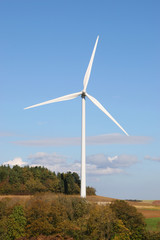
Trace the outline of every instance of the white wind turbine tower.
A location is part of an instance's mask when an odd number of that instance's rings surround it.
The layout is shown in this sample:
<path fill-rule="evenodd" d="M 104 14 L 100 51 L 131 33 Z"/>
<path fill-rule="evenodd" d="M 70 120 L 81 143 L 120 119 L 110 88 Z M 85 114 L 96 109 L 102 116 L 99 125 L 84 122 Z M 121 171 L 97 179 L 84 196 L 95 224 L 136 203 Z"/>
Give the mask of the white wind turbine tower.
<path fill-rule="evenodd" d="M 96 49 L 99 37 L 99 35 L 96 40 L 96 41 L 91 57 L 87 70 L 84 77 L 83 84 L 83 90 L 80 92 L 75 93 L 67 95 L 54 99 L 47 101 L 34 105 L 24 108 L 27 109 L 32 108 L 56 102 L 64 101 L 73 99 L 79 96 L 81 96 L 82 100 L 82 130 L 81 135 L 82 133 L 81 140 L 81 197 L 85 198 L 86 196 L 86 154 L 85 145 L 86 147 L 85 138 L 85 97 L 87 97 L 101 110 L 125 133 L 128 137 L 128 134 L 122 127 L 110 114 L 97 100 L 86 92 L 87 87 L 90 75 L 93 62 Z"/>

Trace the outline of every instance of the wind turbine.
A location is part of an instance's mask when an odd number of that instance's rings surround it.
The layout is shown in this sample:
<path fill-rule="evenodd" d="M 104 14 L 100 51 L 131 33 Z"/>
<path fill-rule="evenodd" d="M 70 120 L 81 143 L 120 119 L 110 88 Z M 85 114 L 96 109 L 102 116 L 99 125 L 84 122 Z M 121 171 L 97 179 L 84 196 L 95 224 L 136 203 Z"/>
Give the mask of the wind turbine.
<path fill-rule="evenodd" d="M 81 140 L 81 197 L 84 198 L 86 197 L 86 155 L 85 130 L 85 97 L 87 97 L 101 110 L 125 133 L 128 137 L 128 134 L 122 127 L 110 114 L 97 100 L 86 92 L 87 87 L 91 71 L 92 66 L 99 37 L 99 35 L 96 40 L 92 54 L 90 60 L 89 64 L 84 77 L 83 84 L 83 90 L 79 92 L 67 95 L 60 97 L 47 101 L 37 104 L 24 108 L 27 109 L 37 107 L 39 106 L 57 102 L 69 100 L 76 98 L 79 96 L 81 96 L 82 100 L 82 121 Z"/>

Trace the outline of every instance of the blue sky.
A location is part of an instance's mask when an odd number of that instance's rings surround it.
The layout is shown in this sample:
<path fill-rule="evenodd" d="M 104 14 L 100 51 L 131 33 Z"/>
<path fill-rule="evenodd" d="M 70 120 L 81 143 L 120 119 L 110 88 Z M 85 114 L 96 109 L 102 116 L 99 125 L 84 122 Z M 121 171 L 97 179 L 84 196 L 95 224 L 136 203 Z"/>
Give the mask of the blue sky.
<path fill-rule="evenodd" d="M 81 91 L 83 87 L 83 80 L 97 36 L 100 35 L 88 87 L 87 92 L 98 100 L 124 128 L 131 135 L 127 138 L 122 131 L 95 106 L 87 99 L 86 104 L 87 166 L 87 185 L 95 187 L 99 195 L 124 199 L 129 198 L 136 199 L 160 199 L 159 185 L 160 177 L 159 173 L 160 169 L 160 113 L 159 109 L 160 103 L 160 66 L 160 32 L 159 28 L 160 22 L 160 4 L 158 0 L 150 1 L 146 0 L 138 1 L 63 1 L 44 1 L 38 0 L 30 1 L 6 1 L 0 1 L 0 81 L 1 85 L 0 92 L 0 111 L 1 115 L 0 128 L 0 164 L 41 165 L 56 171 L 80 171 L 81 150 L 80 146 L 81 126 L 81 101 L 80 97 L 71 101 L 51 104 L 33 109 L 23 110 L 25 107 L 68 94 Z"/>

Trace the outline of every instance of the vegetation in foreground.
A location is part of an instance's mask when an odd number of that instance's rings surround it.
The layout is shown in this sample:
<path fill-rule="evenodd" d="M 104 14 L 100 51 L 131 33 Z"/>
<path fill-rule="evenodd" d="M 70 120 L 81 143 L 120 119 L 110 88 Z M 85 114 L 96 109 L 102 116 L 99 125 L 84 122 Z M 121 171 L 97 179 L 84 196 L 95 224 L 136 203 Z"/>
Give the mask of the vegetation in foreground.
<path fill-rule="evenodd" d="M 42 167 L 31 167 L 27 166 L 23 167 L 17 166 L 17 165 L 12 168 L 8 165 L 9 166 L 0 166 L 0 194 L 8 194 L 21 195 L 34 194 L 38 192 L 46 192 L 61 193 L 71 195 L 76 194 L 80 194 L 80 179 L 78 174 L 74 172 L 73 173 L 69 172 L 65 173 L 56 173 L 51 171 L 46 168 Z M 95 195 L 95 189 L 91 187 L 87 187 L 87 195 Z"/>
<path fill-rule="evenodd" d="M 5 198 L 0 201 L 0 240 L 65 240 L 101 240 L 105 239 L 110 240 L 156 240 L 160 239 L 160 233 L 151 233 L 146 230 L 146 226 L 144 220 L 143 215 L 137 212 L 136 208 L 123 201 L 115 201 L 107 206 L 90 203 L 84 199 L 69 196 L 48 194 L 37 194 L 29 199 L 23 200 Z"/>
<path fill-rule="evenodd" d="M 87 200 L 72 196 L 80 193 L 80 179 L 77 173 L 71 172 L 57 174 L 43 167 L 31 167 L 27 166 L 23 167 L 15 166 L 11 169 L 10 166 L 0 166 L 0 194 L 25 195 L 33 195 L 29 198 L 4 198 L 0 202 L 0 240 L 61 240 L 65 239 L 76 240 L 101 240 L 105 239 L 112 240 L 156 240 L 160 239 L 160 232 L 152 232 L 158 229 L 154 227 L 159 225 L 159 219 L 144 220 L 143 215 L 137 212 L 136 208 L 123 201 L 115 201 L 107 206 L 90 203 Z M 87 195 L 95 195 L 95 189 L 91 187 L 87 187 Z M 94 199 L 97 196 L 89 196 Z M 70 197 L 66 195 L 72 195 Z"/>

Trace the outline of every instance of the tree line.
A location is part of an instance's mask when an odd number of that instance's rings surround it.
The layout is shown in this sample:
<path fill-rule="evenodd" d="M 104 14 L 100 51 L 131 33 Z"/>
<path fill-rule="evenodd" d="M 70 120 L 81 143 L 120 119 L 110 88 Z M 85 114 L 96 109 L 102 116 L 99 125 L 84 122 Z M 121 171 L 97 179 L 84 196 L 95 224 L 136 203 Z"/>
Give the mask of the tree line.
<path fill-rule="evenodd" d="M 0 194 L 8 194 L 23 195 L 34 194 L 37 192 L 48 192 L 68 194 L 79 194 L 80 192 L 80 184 L 81 184 L 79 176 L 76 172 L 70 173 L 72 172 L 62 173 L 56 173 L 51 171 L 46 168 L 40 166 L 32 167 L 27 166 L 21 167 L 17 165 L 13 166 L 13 168 L 12 169 L 9 165 L 7 166 L 4 165 L 0 166 Z M 91 187 L 87 187 L 87 194 L 90 195 L 95 195 L 96 190 L 95 189 Z"/>
<path fill-rule="evenodd" d="M 0 201 L 0 240 L 156 240 L 160 239 L 160 233 L 151 233 L 146 231 L 146 228 L 142 214 L 137 212 L 136 208 L 123 201 L 116 201 L 108 206 L 104 206 L 87 202 L 85 199 L 78 198 L 65 195 L 49 194 L 43 194 L 41 193 L 31 197 L 29 200 L 19 200 L 6 198 Z"/>

